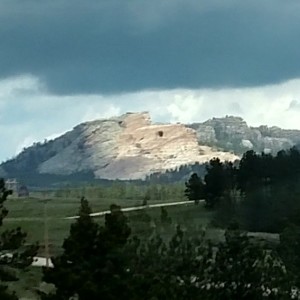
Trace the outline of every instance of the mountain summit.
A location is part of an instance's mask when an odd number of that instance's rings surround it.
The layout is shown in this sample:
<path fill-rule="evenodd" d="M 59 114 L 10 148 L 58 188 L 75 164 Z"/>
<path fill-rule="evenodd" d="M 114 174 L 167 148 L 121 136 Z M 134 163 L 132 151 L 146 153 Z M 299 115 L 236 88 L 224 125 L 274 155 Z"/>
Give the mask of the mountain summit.
<path fill-rule="evenodd" d="M 79 173 L 92 172 L 95 178 L 110 179 L 140 179 L 154 172 L 163 172 L 187 164 L 192 164 L 196 162 L 203 163 L 214 157 L 218 157 L 222 160 L 236 160 L 244 152 L 250 149 L 258 151 L 276 152 L 284 148 L 288 148 L 300 142 L 300 130 L 283 130 L 279 128 L 262 126 L 257 128 L 249 127 L 243 119 L 236 117 L 214 118 L 203 123 L 187 124 L 158 124 L 152 123 L 148 112 L 141 113 L 127 113 L 122 116 L 82 123 L 63 135 L 53 140 L 43 143 L 37 143 L 21 152 L 17 157 L 3 163 L 0 167 L 3 176 L 17 177 L 21 174 L 73 175 Z"/>

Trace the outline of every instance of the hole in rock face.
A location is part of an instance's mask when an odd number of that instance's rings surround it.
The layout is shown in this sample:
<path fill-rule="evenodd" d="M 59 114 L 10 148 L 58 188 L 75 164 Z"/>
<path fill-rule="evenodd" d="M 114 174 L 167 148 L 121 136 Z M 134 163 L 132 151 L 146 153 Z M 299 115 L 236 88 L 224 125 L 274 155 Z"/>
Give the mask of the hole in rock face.
<path fill-rule="evenodd" d="M 157 134 L 159 137 L 163 137 L 164 133 L 163 131 L 158 131 Z"/>

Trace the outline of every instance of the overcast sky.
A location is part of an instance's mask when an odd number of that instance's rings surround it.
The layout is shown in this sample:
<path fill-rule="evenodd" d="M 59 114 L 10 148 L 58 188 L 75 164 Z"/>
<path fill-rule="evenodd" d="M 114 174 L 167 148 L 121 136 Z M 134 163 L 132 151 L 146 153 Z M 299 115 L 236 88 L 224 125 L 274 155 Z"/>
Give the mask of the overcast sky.
<path fill-rule="evenodd" d="M 150 110 L 155 121 L 189 122 L 202 121 L 215 116 L 234 115 L 242 116 L 251 125 L 267 124 L 290 128 L 300 128 L 298 118 L 300 110 L 300 0 L 132 0 L 128 1 L 118 0 L 0 0 L 0 127 L 2 134 L 2 146 L 0 150 L 0 160 L 5 160 L 33 142 L 56 136 L 71 128 L 80 122 L 119 114 L 129 111 Z"/>

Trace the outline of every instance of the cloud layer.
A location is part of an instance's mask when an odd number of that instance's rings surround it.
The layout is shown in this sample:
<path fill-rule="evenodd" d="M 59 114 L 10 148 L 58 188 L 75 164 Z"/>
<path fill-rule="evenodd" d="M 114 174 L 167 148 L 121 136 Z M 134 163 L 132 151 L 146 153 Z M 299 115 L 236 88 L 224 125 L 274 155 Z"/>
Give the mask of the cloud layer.
<path fill-rule="evenodd" d="M 5 78 L 25 74 L 31 74 L 39 78 L 52 94 L 111 94 L 151 89 L 174 89 L 183 88 L 190 89 L 224 87 L 243 87 L 270 84 L 300 77 L 300 17 L 300 3 L 296 0 L 240 0 L 156 0 L 150 1 L 92 0 L 88 1 L 46 0 L 42 1 L 26 0 L 10 0 L 0 2 L 0 37 L 1 41 L 0 64 L 0 77 Z"/>
<path fill-rule="evenodd" d="M 243 117 L 249 125 L 256 126 L 264 124 L 280 126 L 284 128 L 300 128 L 299 118 L 300 108 L 300 79 L 289 81 L 282 84 L 251 88 L 203 89 L 181 89 L 137 92 L 111 95 L 89 94 L 70 95 L 68 96 L 51 94 L 38 78 L 31 76 L 21 76 L 0 81 L 0 125 L 2 144 L 0 151 L 0 160 L 4 160 L 18 153 L 22 148 L 30 145 L 34 142 L 53 138 L 71 129 L 79 123 L 96 119 L 119 115 L 128 111 L 149 111 L 155 122 L 202 122 L 213 117 L 221 117 L 227 115 L 237 115 Z"/>

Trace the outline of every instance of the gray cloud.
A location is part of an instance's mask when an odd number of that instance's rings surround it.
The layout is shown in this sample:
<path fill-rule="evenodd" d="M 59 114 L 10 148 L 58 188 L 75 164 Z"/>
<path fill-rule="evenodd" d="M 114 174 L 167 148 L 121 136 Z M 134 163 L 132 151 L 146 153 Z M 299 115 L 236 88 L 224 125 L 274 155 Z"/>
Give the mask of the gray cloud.
<path fill-rule="evenodd" d="M 23 148 L 30 145 L 34 142 L 56 137 L 79 123 L 101 118 L 119 115 L 128 111 L 149 111 L 154 122 L 181 122 L 186 123 L 201 122 L 213 117 L 219 117 L 236 114 L 242 117 L 252 126 L 266 125 L 300 129 L 299 120 L 299 104 L 296 99 L 300 98 L 300 79 L 289 81 L 282 84 L 251 88 L 201 89 L 182 89 L 151 91 L 146 91 L 109 95 L 86 94 L 74 95 L 57 95 L 49 94 L 35 77 L 20 76 L 20 77 L 0 81 L 0 128 L 5 146 L 0 148 L 0 161 L 13 156 Z"/>
<path fill-rule="evenodd" d="M 238 115 L 242 115 L 244 113 L 242 107 L 241 109 L 241 105 L 237 102 L 233 102 L 229 104 L 229 109 L 231 112 L 231 114 Z"/>
<path fill-rule="evenodd" d="M 300 102 L 297 100 L 292 100 L 289 105 L 288 110 L 298 110 L 299 112 L 300 108 Z"/>
<path fill-rule="evenodd" d="M 300 2 L 295 0 L 246 0 L 242 1 L 232 0 L 174 0 L 132 1 L 78 0 L 46 0 L 42 1 L 28 0 L 10 0 L 0 2 L 0 78 L 24 74 L 32 74 L 43 81 L 51 93 L 60 94 L 95 93 L 116 93 L 149 89 L 193 88 L 234 86 L 235 87 L 261 85 L 283 81 L 300 76 L 300 17 Z"/>

